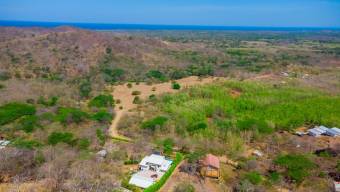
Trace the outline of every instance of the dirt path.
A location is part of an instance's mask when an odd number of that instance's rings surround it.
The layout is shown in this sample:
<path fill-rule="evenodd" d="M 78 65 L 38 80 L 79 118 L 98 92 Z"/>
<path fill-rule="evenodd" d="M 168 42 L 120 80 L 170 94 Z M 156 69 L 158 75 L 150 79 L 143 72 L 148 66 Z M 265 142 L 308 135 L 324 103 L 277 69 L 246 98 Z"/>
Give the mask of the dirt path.
<path fill-rule="evenodd" d="M 134 91 L 140 91 L 141 94 L 139 95 L 140 99 L 147 99 L 150 95 L 155 94 L 153 95 L 158 95 L 166 93 L 173 93 L 179 91 L 172 89 L 172 85 L 171 82 L 166 82 L 164 83 L 155 84 L 151 85 L 147 85 L 146 83 L 141 83 L 139 84 L 133 83 L 131 88 L 128 88 L 127 84 L 119 85 L 113 87 L 114 90 L 112 94 L 115 100 L 120 100 L 120 102 L 115 108 L 115 112 L 116 116 L 113 120 L 109 130 L 110 136 L 114 138 L 118 138 L 129 139 L 118 134 L 117 127 L 122 116 L 131 110 L 137 107 L 137 105 L 132 103 L 135 97 L 132 93 Z M 181 85 L 181 89 L 197 85 L 207 84 L 219 80 L 224 80 L 224 78 L 213 77 L 209 77 L 201 79 L 195 76 L 184 78 L 176 81 Z M 119 108 L 122 107 L 122 109 Z"/>
<path fill-rule="evenodd" d="M 194 186 L 196 192 L 217 192 L 221 191 L 221 190 L 217 188 L 216 184 L 214 183 L 209 179 L 207 179 L 203 180 L 196 175 L 190 175 L 186 173 L 180 172 L 180 169 L 181 165 L 185 163 L 187 161 L 182 161 L 176 168 L 171 176 L 158 192 L 169 192 L 173 191 L 176 186 L 180 183 L 184 182 L 188 182 Z"/>

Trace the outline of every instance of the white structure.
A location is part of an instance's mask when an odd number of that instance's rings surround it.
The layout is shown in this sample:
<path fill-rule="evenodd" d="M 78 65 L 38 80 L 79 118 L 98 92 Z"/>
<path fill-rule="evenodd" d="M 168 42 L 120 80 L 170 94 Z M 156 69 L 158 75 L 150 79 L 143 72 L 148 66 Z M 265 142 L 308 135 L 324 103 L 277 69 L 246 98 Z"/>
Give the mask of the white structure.
<path fill-rule="evenodd" d="M 142 188 L 146 188 L 150 186 L 164 175 L 164 173 L 159 173 L 152 171 L 140 171 L 132 175 L 131 180 L 130 178 L 129 184 L 133 184 L 134 185 Z"/>
<path fill-rule="evenodd" d="M 335 192 L 340 192 L 340 182 L 334 181 L 334 186 Z"/>
<path fill-rule="evenodd" d="M 131 180 L 130 178 L 129 184 L 131 184 L 142 188 L 146 188 L 150 186 L 155 182 L 161 178 L 164 174 L 170 167 L 172 163 L 172 160 L 169 160 L 165 158 L 166 157 L 159 155 L 153 154 L 149 156 L 147 156 L 139 163 L 139 167 L 140 171 L 132 175 Z"/>
<path fill-rule="evenodd" d="M 315 137 L 319 137 L 320 135 L 325 134 L 328 130 L 328 128 L 324 126 L 318 126 L 320 127 L 316 127 L 312 129 L 310 129 L 308 130 L 308 134 Z"/>
<path fill-rule="evenodd" d="M 334 128 L 328 129 L 325 134 L 329 136 L 334 137 L 340 136 L 340 129 L 335 127 Z"/>
<path fill-rule="evenodd" d="M 10 142 L 11 141 L 4 140 L 0 140 L 0 149 L 2 149 L 6 147 Z"/>
<path fill-rule="evenodd" d="M 169 168 L 171 166 L 172 162 L 171 160 L 167 160 L 164 156 L 156 155 L 157 154 L 153 154 L 149 156 L 147 156 L 140 162 L 139 166 L 140 170 L 146 171 L 147 170 L 159 172 L 166 172 Z"/>

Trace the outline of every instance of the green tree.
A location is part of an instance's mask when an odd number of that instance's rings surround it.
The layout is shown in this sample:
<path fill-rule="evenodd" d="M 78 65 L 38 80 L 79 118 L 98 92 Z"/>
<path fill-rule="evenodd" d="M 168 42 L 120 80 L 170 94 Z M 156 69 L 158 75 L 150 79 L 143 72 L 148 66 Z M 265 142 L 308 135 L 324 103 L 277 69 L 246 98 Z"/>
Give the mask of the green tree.
<path fill-rule="evenodd" d="M 176 90 L 179 90 L 181 87 L 179 83 L 175 82 L 172 84 L 172 88 Z"/>
<path fill-rule="evenodd" d="M 87 150 L 91 143 L 89 139 L 87 138 L 81 138 L 83 139 L 79 139 L 78 144 L 78 146 L 80 150 Z"/>
<path fill-rule="evenodd" d="M 154 131 L 158 127 L 160 128 L 167 122 L 168 118 L 163 116 L 160 116 L 156 117 L 150 120 L 148 120 L 142 123 L 141 127 L 144 129 L 148 129 Z"/>
<path fill-rule="evenodd" d="M 48 137 L 48 144 L 53 145 L 55 145 L 59 143 L 65 143 L 70 145 L 74 145 L 76 140 L 74 138 L 73 134 L 68 132 L 55 132 L 51 133 Z"/>
<path fill-rule="evenodd" d="M 9 103 L 2 106 L 0 106 L 0 125 L 4 125 L 8 123 L 12 122 L 17 119 L 23 116 L 28 115 L 34 115 L 36 112 L 36 108 L 32 105 L 25 104 L 13 102 L 14 103 Z"/>
<path fill-rule="evenodd" d="M 98 140 L 101 146 L 102 144 L 102 147 L 105 143 L 106 138 L 105 133 L 102 131 L 103 130 L 98 128 L 96 131 L 96 135 Z"/>
<path fill-rule="evenodd" d="M 310 171 L 315 167 L 315 164 L 308 158 L 304 155 L 286 154 L 288 155 L 279 155 L 274 161 L 274 163 L 283 167 L 286 168 L 286 175 L 292 179 L 294 181 L 298 183 L 301 183 L 306 177 L 310 175 Z"/>
<path fill-rule="evenodd" d="M 89 107 L 95 107 L 99 108 L 106 107 L 113 107 L 114 105 L 114 100 L 112 95 L 99 95 L 90 100 L 89 105 L 88 103 Z"/>
<path fill-rule="evenodd" d="M 173 151 L 173 147 L 174 143 L 173 139 L 169 138 L 168 138 L 164 140 L 163 143 L 163 152 L 168 155 L 171 155 Z"/>
<path fill-rule="evenodd" d="M 86 81 L 81 82 L 79 87 L 80 95 L 83 98 L 88 98 L 92 90 L 92 86 L 90 81 L 88 80 L 84 80 Z"/>

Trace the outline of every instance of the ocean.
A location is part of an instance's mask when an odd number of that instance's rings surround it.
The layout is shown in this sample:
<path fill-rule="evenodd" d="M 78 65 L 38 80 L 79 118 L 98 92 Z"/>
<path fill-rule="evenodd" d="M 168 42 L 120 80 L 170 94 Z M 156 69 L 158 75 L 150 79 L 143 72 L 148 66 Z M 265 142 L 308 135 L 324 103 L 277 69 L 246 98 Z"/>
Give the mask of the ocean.
<path fill-rule="evenodd" d="M 71 26 L 85 29 L 94 30 L 199 30 L 228 31 L 312 31 L 333 30 L 340 31 L 340 28 L 332 28 L 310 27 L 260 27 L 238 26 L 209 26 L 187 25 L 160 25 L 138 24 L 115 24 L 93 23 L 81 23 L 47 22 L 23 21 L 8 21 L 0 20 L 0 27 L 46 27 Z"/>

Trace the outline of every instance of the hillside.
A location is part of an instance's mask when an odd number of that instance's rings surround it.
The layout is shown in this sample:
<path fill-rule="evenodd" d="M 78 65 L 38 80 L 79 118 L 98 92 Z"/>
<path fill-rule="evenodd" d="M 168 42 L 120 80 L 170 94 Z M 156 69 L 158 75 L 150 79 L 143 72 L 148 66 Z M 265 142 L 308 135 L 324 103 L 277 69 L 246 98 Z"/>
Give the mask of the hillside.
<path fill-rule="evenodd" d="M 90 31 L 65 26 L 56 28 L 28 28 L 0 27 L 0 140 L 11 141 L 8 145 L 0 149 L 0 191 L 121 191 L 123 187 L 137 192 L 142 190 L 127 183 L 142 157 L 158 151 L 173 159 L 181 152 L 185 158 L 162 190 L 178 191 L 182 188 L 193 188 L 197 191 L 280 191 L 284 190 L 299 191 L 329 191 L 333 185 L 331 174 L 339 174 L 339 155 L 335 156 L 327 151 L 316 155 L 317 150 L 333 147 L 333 143 L 340 143 L 340 137 L 336 138 L 325 136 L 318 138 L 294 135 L 296 130 L 305 130 L 315 126 L 340 127 L 340 37 L 337 31 L 298 32 L 198 31 Z M 220 179 L 202 179 L 197 170 L 199 160 L 210 152 L 221 160 Z M 262 156 L 253 155 L 254 150 L 260 151 Z"/>

